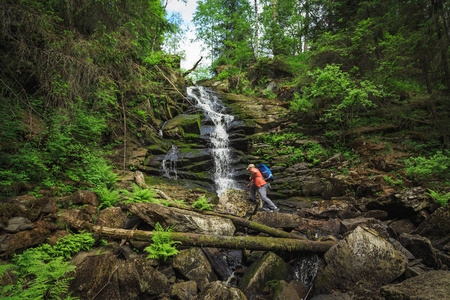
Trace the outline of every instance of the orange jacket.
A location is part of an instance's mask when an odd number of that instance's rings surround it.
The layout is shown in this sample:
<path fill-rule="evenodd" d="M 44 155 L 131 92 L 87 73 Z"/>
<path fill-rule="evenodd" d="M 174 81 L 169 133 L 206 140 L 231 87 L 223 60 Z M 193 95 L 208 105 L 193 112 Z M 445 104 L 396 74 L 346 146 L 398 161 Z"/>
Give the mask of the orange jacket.
<path fill-rule="evenodd" d="M 250 177 L 251 183 L 253 182 L 258 188 L 266 184 L 267 182 L 264 180 L 262 175 L 260 171 L 256 168 L 251 168 L 249 171 L 251 172 L 251 176 Z"/>

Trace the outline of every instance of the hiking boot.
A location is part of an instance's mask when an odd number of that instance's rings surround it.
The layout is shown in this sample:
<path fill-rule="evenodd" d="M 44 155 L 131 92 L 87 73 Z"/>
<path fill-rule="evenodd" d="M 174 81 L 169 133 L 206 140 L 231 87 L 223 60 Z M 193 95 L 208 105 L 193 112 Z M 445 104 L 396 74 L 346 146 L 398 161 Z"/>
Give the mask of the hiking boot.
<path fill-rule="evenodd" d="M 279 212 L 280 210 L 278 207 L 274 209 L 273 208 L 272 212 Z"/>
<path fill-rule="evenodd" d="M 249 201 L 257 203 L 256 202 L 258 201 L 256 199 L 248 198 Z"/>

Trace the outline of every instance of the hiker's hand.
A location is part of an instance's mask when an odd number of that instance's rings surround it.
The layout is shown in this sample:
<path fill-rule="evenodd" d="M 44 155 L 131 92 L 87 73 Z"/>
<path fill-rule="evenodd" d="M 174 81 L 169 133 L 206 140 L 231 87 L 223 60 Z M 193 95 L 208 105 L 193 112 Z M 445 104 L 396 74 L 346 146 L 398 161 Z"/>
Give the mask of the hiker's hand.
<path fill-rule="evenodd" d="M 250 187 L 250 184 L 247 184 L 247 187 Z"/>

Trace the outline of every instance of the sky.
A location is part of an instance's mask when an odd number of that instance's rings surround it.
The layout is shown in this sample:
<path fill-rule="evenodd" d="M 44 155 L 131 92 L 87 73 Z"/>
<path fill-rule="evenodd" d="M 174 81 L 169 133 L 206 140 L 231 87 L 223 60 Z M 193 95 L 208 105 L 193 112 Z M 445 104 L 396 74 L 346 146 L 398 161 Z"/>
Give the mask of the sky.
<path fill-rule="evenodd" d="M 170 0 L 166 8 L 169 14 L 172 12 L 180 12 L 185 23 L 184 28 L 190 29 L 186 32 L 186 36 L 184 41 L 181 45 L 186 54 L 186 59 L 181 61 L 181 67 L 186 70 L 192 68 L 197 61 L 203 56 L 202 64 L 206 63 L 206 52 L 202 51 L 202 42 L 191 42 L 191 40 L 195 38 L 195 28 L 192 22 L 193 15 L 197 6 L 197 0 L 188 0 L 186 4 L 178 0 Z"/>

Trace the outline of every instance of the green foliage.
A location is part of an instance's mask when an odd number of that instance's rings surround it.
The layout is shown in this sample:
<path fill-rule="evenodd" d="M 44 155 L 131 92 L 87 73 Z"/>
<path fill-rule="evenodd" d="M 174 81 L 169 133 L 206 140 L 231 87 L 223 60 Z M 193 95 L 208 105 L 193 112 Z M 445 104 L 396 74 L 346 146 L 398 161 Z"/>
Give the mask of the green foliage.
<path fill-rule="evenodd" d="M 202 210 L 212 210 L 212 207 L 213 205 L 209 203 L 207 199 L 206 200 L 206 195 L 201 195 L 203 196 L 198 197 L 196 201 L 192 204 L 192 207 L 195 208 Z"/>
<path fill-rule="evenodd" d="M 116 205 L 121 199 L 119 190 L 111 189 L 109 189 L 105 187 L 101 187 L 94 190 L 98 194 L 99 198 L 100 206 L 99 204 L 99 209 L 103 209 L 108 207 L 112 207 Z"/>
<path fill-rule="evenodd" d="M 314 72 L 310 72 L 309 75 L 313 80 L 313 84 L 302 88 L 303 96 L 295 95 L 294 99 L 291 103 L 291 109 L 296 112 L 301 111 L 309 111 L 318 100 L 326 101 L 326 111 L 323 116 L 323 120 L 328 121 L 345 128 L 353 127 L 353 122 L 355 115 L 362 111 L 376 107 L 376 105 L 372 100 L 383 95 L 383 91 L 369 81 L 359 81 L 351 78 L 349 73 L 343 72 L 338 65 L 328 65 L 323 69 L 319 69 Z"/>
<path fill-rule="evenodd" d="M 447 151 L 443 152 L 439 151 L 432 156 L 428 158 L 424 157 L 420 157 L 410 158 L 405 161 L 406 167 L 406 175 L 411 178 L 421 181 L 429 180 L 435 178 L 445 178 L 449 175 L 450 165 L 450 157 Z"/>
<path fill-rule="evenodd" d="M 166 231 L 159 223 L 156 222 L 155 229 L 152 233 L 152 237 L 151 238 L 153 243 L 148 247 L 143 250 L 150 254 L 146 257 L 149 259 L 162 259 L 165 261 L 171 256 L 175 255 L 179 252 L 174 245 L 182 243 L 178 241 L 174 241 L 169 233 L 173 231 L 173 228 L 169 228 L 168 227 Z"/>
<path fill-rule="evenodd" d="M 384 175 L 383 178 L 386 183 L 391 186 L 403 186 L 403 180 L 401 179 L 396 180 L 389 176 Z"/>
<path fill-rule="evenodd" d="M 442 195 L 435 191 L 430 189 L 428 189 L 429 193 L 427 193 L 429 196 L 433 198 L 433 200 L 442 206 L 447 205 L 449 200 L 450 200 L 450 193 L 442 194 Z"/>
<path fill-rule="evenodd" d="M 279 146 L 291 144 L 297 140 L 298 139 L 306 138 L 303 134 L 299 133 L 285 132 L 287 133 L 270 133 L 262 135 L 259 137 L 264 143 L 275 146 L 279 147 Z"/>
<path fill-rule="evenodd" d="M 13 259 L 14 272 L 19 276 L 17 285 L 4 287 L 0 290 L 0 296 L 17 299 L 75 299 L 66 294 L 70 283 L 71 278 L 66 275 L 75 270 L 75 266 L 70 264 L 68 260 L 72 254 L 76 253 L 82 250 L 89 250 L 95 242 L 90 233 L 84 233 L 64 237 L 54 246 L 44 244 L 38 247 L 29 249 L 19 255 L 15 255 Z M 11 266 L 12 265 L 0 267 L 0 273 Z"/>
<path fill-rule="evenodd" d="M 106 159 L 99 157 L 91 157 L 89 156 L 82 160 L 85 165 L 83 174 L 83 178 L 88 182 L 94 185 L 98 188 L 104 188 L 109 189 L 113 188 L 115 183 L 117 180 L 117 174 L 112 171 L 113 167 L 107 163 Z"/>
<path fill-rule="evenodd" d="M 134 203 L 160 203 L 159 199 L 155 199 L 156 192 L 150 189 L 148 189 L 142 188 L 135 184 L 132 184 L 132 191 L 131 193 L 127 191 L 124 190 L 122 191 L 126 199 L 122 202 L 125 204 Z"/>

